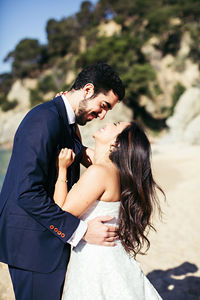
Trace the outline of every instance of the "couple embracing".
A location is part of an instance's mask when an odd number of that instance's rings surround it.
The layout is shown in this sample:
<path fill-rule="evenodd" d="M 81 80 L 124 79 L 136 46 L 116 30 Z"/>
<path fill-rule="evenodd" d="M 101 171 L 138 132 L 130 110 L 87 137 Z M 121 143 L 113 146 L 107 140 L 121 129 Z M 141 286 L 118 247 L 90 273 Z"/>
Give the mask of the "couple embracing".
<path fill-rule="evenodd" d="M 154 205 L 158 204 L 155 189 L 158 188 L 152 176 L 150 160 L 150 144 L 143 130 L 134 122 L 120 122 L 107 125 L 94 134 L 95 150 L 83 146 L 77 124 L 83 125 L 97 117 L 103 119 L 108 111 L 120 100 L 124 97 L 124 86 L 115 71 L 106 63 L 97 63 L 83 69 L 76 79 L 70 91 L 32 109 L 25 117 L 18 128 L 14 140 L 13 151 L 0 196 L 0 261 L 8 264 L 16 300 L 93 300 L 152 300 L 161 299 L 157 292 L 145 276 L 135 258 L 144 243 L 150 244 L 145 234 L 150 225 L 150 221 Z M 80 163 L 88 168 L 79 180 Z M 71 245 L 73 249 L 70 257 Z"/>

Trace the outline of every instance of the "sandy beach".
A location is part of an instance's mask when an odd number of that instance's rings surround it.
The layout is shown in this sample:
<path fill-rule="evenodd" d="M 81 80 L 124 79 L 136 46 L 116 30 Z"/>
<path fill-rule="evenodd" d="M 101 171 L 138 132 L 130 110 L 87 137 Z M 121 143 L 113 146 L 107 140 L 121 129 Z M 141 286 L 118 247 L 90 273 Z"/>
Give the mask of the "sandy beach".
<path fill-rule="evenodd" d="M 166 203 L 161 197 L 160 199 L 163 212 L 163 217 L 162 222 L 156 215 L 153 219 L 157 232 L 151 232 L 149 235 L 151 246 L 146 256 L 138 256 L 139 261 L 145 274 L 147 274 L 149 278 L 164 299 L 169 300 L 200 300 L 200 216 L 200 146 L 170 145 L 161 145 L 155 144 L 153 147 L 153 169 L 155 178 L 166 193 Z M 13 300 L 14 298 L 11 284 L 6 265 L 0 263 L 0 300 Z"/>

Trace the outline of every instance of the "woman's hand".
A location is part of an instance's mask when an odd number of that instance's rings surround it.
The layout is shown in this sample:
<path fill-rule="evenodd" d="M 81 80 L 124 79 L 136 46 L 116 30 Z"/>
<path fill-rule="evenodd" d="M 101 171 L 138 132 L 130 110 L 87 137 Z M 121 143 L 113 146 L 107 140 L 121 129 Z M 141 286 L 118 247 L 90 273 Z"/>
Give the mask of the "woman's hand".
<path fill-rule="evenodd" d="M 55 186 L 54 195 L 53 199 L 54 198 L 55 203 L 61 207 L 62 209 L 62 206 L 66 198 L 67 194 L 67 169 L 73 162 L 75 157 L 75 154 L 72 149 L 65 148 L 60 151 L 57 162 L 58 168 L 58 175 L 57 180 Z"/>
<path fill-rule="evenodd" d="M 64 148 L 65 149 L 61 149 L 61 150 L 58 157 L 58 165 L 59 169 L 67 169 L 73 162 L 75 158 L 75 154 L 72 149 Z"/>

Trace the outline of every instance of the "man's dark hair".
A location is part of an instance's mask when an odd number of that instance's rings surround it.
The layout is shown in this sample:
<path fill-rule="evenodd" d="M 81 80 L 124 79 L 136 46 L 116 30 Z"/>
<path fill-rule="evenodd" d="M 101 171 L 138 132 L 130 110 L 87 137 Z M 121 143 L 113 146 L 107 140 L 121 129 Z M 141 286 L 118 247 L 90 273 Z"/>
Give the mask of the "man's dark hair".
<path fill-rule="evenodd" d="M 118 100 L 122 100 L 125 94 L 125 89 L 123 84 L 117 73 L 112 69 L 112 67 L 107 64 L 102 62 L 98 62 L 98 63 L 93 64 L 86 67 L 80 72 L 70 90 L 74 90 L 72 89 L 78 90 L 82 88 L 88 83 L 92 83 L 94 86 L 94 93 L 93 97 L 100 93 L 102 93 L 106 94 L 111 90 L 113 90 L 114 94 L 118 96 Z"/>

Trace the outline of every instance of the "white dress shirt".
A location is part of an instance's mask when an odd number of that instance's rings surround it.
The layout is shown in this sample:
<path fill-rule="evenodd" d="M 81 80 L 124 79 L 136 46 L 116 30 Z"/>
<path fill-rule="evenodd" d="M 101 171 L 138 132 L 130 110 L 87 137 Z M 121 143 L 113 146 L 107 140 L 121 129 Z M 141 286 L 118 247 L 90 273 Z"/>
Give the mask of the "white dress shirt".
<path fill-rule="evenodd" d="M 81 220 L 77 228 L 73 234 L 67 242 L 70 244 L 75 247 L 77 245 L 84 235 L 87 229 L 87 223 Z M 75 114 L 69 102 L 66 97 L 67 96 L 61 95 L 62 98 L 64 102 L 66 109 L 67 113 L 68 121 L 70 125 L 75 123 Z"/>

